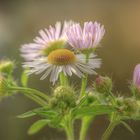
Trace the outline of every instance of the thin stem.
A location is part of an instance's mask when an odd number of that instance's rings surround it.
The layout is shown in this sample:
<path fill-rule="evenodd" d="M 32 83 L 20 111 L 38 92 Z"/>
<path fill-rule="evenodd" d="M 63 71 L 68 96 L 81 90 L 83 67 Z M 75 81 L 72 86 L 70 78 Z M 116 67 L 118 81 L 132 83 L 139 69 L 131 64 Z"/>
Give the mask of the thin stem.
<path fill-rule="evenodd" d="M 87 75 L 83 77 L 82 80 L 82 84 L 81 88 L 80 97 L 81 99 L 84 95 L 86 90 L 87 82 L 87 78 L 88 80 L 87 76 Z"/>
<path fill-rule="evenodd" d="M 81 99 L 84 95 L 86 90 L 87 82 L 87 75 L 83 77 L 82 80 L 82 84 L 80 93 L 80 97 Z"/>
<path fill-rule="evenodd" d="M 78 140 L 85 140 L 86 138 L 87 132 L 92 121 L 93 121 L 94 117 L 95 116 L 87 116 L 89 117 L 84 117 L 82 120 L 82 124 L 80 132 L 80 139 Z"/>
<path fill-rule="evenodd" d="M 85 140 L 88 129 L 93 119 L 93 116 L 88 117 L 90 116 L 83 118 L 82 120 L 80 134 L 80 140 Z M 81 98 L 85 95 L 87 84 L 88 79 L 88 75 L 86 74 L 82 79 L 82 84 L 81 88 L 80 97 Z M 86 63 L 88 63 L 89 53 L 87 53 L 86 56 Z"/>
<path fill-rule="evenodd" d="M 66 75 L 62 72 L 61 72 L 59 76 L 60 80 L 60 84 L 63 86 L 69 85 L 68 84 L 68 80 Z"/>
<path fill-rule="evenodd" d="M 74 140 L 74 134 L 73 121 L 71 118 L 70 114 L 69 116 L 67 116 L 65 124 L 65 129 L 67 137 L 67 140 Z"/>
<path fill-rule="evenodd" d="M 80 98 L 82 98 L 84 96 L 86 89 L 88 77 L 87 73 L 82 79 L 82 84 L 80 94 Z M 86 56 L 86 61 L 84 62 L 88 63 L 89 53 L 85 54 Z"/>
<path fill-rule="evenodd" d="M 101 139 L 102 140 L 108 140 L 112 132 L 116 126 L 116 124 L 117 126 L 119 122 L 117 121 L 113 121 L 115 122 L 110 122 L 109 126 L 108 127 L 104 133 Z"/>

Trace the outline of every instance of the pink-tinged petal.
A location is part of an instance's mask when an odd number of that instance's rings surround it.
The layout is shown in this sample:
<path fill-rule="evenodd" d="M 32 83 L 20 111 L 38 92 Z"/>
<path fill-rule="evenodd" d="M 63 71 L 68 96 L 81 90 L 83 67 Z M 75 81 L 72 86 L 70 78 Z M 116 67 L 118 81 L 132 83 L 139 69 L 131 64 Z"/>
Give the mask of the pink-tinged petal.
<path fill-rule="evenodd" d="M 140 64 L 137 64 L 135 67 L 133 74 L 133 83 L 136 87 L 140 88 Z"/>

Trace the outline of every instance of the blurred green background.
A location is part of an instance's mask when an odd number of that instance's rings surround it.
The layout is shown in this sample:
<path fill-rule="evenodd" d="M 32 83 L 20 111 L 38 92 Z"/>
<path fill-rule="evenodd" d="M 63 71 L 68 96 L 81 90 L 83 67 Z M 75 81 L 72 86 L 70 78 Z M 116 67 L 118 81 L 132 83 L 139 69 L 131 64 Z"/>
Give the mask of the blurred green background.
<path fill-rule="evenodd" d="M 140 0 L 131 0 L 0 0 L 0 58 L 10 58 L 17 62 L 17 67 L 15 71 L 15 75 L 18 82 L 19 77 L 21 73 L 21 64 L 23 60 L 21 59 L 19 50 L 21 45 L 25 43 L 32 42 L 32 39 L 38 34 L 38 30 L 47 27 L 51 24 L 55 24 L 56 21 L 62 21 L 71 19 L 81 23 L 85 21 L 95 21 L 95 20 L 105 25 L 106 33 L 102 42 L 102 47 L 98 51 L 98 55 L 103 59 L 103 64 L 99 72 L 110 76 L 114 79 L 115 89 L 119 91 L 123 91 L 122 95 L 129 95 L 128 85 L 132 78 L 133 69 L 136 64 L 140 62 Z M 0 104 L 0 140 L 66 140 L 64 133 L 51 129 L 47 127 L 37 134 L 33 136 L 28 136 L 27 131 L 28 127 L 38 118 L 23 119 L 19 119 L 15 117 L 18 115 L 37 106 L 28 99 L 21 95 L 16 95 L 16 96 L 3 100 Z M 129 123 L 134 130 L 136 134 L 134 135 L 129 132 L 122 126 L 118 126 L 113 133 L 110 140 L 121 140 L 125 139 L 130 140 L 140 140 L 140 122 L 131 121 L 127 123 Z M 100 140 L 100 137 L 106 127 L 108 123 L 105 117 L 101 115 L 101 117 L 96 118 L 96 121 L 92 125 L 89 132 L 88 140 Z M 39 81 L 39 76 L 31 76 L 29 83 L 30 86 L 41 90 L 47 92 L 51 89 L 47 80 L 43 81 Z M 78 130 L 78 122 L 76 127 Z M 93 80 L 93 77 L 89 78 Z"/>

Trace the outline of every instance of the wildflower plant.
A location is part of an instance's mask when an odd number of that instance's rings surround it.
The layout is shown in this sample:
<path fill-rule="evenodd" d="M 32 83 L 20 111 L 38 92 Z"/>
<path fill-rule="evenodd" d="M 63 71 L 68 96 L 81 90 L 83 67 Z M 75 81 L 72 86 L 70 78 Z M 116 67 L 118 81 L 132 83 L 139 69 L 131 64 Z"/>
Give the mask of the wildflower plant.
<path fill-rule="evenodd" d="M 78 23 L 72 21 L 64 22 L 63 26 L 59 21 L 54 26 L 50 26 L 48 29 L 40 30 L 39 35 L 35 38 L 33 43 L 22 45 L 21 50 L 21 55 L 24 59 L 23 66 L 24 70 L 21 76 L 21 83 L 16 82 L 13 76 L 13 72 L 15 64 L 13 61 L 7 60 L 2 60 L 0 63 L 0 97 L 7 97 L 7 95 L 13 95 L 16 93 L 21 93 L 38 104 L 38 108 L 33 109 L 18 116 L 20 118 L 24 118 L 36 116 L 41 118 L 31 126 L 28 131 L 29 134 L 35 134 L 47 125 L 50 127 L 65 131 L 68 140 L 75 140 L 74 125 L 76 120 L 81 120 L 81 123 L 79 136 L 78 140 L 86 140 L 88 130 L 92 122 L 99 115 L 106 115 L 110 123 L 101 138 L 101 140 L 108 140 L 112 132 L 117 125 L 122 124 L 130 131 L 134 133 L 130 126 L 125 122 L 128 120 L 140 120 L 140 65 L 137 65 L 134 71 L 133 81 L 130 87 L 131 96 L 127 97 L 120 96 L 113 92 L 113 84 L 112 79 L 107 76 L 102 76 L 97 73 L 96 69 L 101 67 L 101 59 L 96 56 L 96 51 L 105 33 L 104 26 L 96 22 L 85 22 L 83 27 Z M 52 84 L 53 90 L 49 93 L 45 93 L 28 87 L 28 80 L 30 74 L 41 74 L 41 80 L 47 78 Z M 74 87 L 70 80 L 74 73 L 74 75 L 81 79 L 81 87 L 79 90 Z M 89 75 L 96 75 L 97 79 L 93 80 L 92 86 L 87 85 Z"/>

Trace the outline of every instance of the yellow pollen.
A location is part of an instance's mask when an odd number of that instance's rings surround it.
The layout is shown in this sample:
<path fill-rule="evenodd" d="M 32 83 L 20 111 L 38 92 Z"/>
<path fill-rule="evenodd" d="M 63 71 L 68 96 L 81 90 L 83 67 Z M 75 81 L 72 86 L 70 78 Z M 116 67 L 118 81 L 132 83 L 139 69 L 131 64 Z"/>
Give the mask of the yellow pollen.
<path fill-rule="evenodd" d="M 75 62 L 76 60 L 75 54 L 71 51 L 66 49 L 58 49 L 56 50 L 51 52 L 48 56 L 48 63 L 58 65 L 65 65 L 70 64 Z"/>

